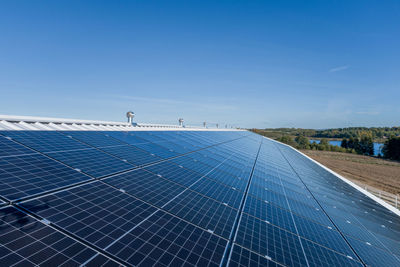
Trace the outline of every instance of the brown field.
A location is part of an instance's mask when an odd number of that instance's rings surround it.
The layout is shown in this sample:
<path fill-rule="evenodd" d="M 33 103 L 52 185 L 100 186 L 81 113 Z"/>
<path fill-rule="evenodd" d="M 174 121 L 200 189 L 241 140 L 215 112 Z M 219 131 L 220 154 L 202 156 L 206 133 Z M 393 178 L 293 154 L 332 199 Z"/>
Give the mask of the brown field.
<path fill-rule="evenodd" d="M 382 159 L 359 155 L 345 153 L 322 151 L 306 150 L 302 150 L 302 152 L 317 161 L 350 180 L 374 187 L 387 192 L 395 194 L 400 194 L 400 162 L 396 162 Z"/>

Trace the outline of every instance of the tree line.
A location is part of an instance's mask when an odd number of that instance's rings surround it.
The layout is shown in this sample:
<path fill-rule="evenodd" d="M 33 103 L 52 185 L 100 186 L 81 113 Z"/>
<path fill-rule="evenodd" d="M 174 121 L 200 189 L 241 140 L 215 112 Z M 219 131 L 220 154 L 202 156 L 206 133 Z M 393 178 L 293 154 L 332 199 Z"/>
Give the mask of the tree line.
<path fill-rule="evenodd" d="M 331 145 L 327 139 L 321 139 L 320 143 L 311 143 L 307 137 L 301 135 L 294 138 L 288 135 L 284 135 L 276 139 L 278 141 L 292 146 L 298 149 L 307 149 L 325 151 L 329 151 L 351 153 L 372 156 L 374 155 L 374 150 L 373 139 L 371 135 L 363 135 L 359 138 L 349 137 L 351 138 L 343 138 L 340 146 Z M 382 148 L 383 155 L 378 156 L 388 159 L 396 160 L 400 160 L 400 137 L 392 136 L 385 142 L 383 149 Z"/>
<path fill-rule="evenodd" d="M 276 138 L 284 135 L 295 136 L 303 136 L 313 138 L 328 138 L 341 139 L 360 138 L 364 135 L 370 135 L 374 141 L 378 141 L 383 142 L 383 140 L 390 138 L 392 136 L 400 136 L 400 127 L 349 127 L 347 128 L 339 128 L 319 130 L 312 129 L 294 128 L 255 129 L 252 130 L 258 133 L 272 138 Z"/>

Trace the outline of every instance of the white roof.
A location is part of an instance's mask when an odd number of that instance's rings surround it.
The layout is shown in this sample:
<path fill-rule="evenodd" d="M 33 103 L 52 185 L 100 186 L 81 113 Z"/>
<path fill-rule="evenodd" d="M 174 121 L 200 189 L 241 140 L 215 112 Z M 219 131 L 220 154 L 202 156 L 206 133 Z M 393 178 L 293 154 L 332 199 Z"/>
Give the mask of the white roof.
<path fill-rule="evenodd" d="M 178 125 L 158 124 L 136 123 L 138 124 L 133 125 L 127 122 L 98 121 L 94 120 L 87 120 L 67 119 L 43 117 L 22 116 L 0 115 L 0 130 L 44 130 L 75 131 L 161 131 L 171 130 L 176 131 L 176 130 L 185 131 L 191 130 L 202 131 L 226 131 L 239 130 L 237 129 L 213 128 L 207 128 L 186 126 L 184 127 Z"/>

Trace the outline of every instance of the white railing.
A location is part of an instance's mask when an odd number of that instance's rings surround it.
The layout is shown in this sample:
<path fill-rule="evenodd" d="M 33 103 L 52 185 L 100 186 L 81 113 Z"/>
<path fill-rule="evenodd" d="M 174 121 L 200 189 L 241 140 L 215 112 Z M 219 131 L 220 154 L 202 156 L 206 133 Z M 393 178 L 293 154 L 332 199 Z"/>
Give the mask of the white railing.
<path fill-rule="evenodd" d="M 354 182 L 365 190 L 369 192 L 383 200 L 389 204 L 393 206 L 398 209 L 400 209 L 400 195 L 387 192 L 368 185 L 363 184 L 358 182 L 352 181 Z"/>

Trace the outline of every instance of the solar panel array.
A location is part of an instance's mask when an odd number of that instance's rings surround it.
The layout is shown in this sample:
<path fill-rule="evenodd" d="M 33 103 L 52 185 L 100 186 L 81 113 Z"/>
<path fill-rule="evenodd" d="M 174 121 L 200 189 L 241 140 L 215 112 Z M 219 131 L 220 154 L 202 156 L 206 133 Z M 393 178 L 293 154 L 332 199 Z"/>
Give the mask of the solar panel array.
<path fill-rule="evenodd" d="M 400 217 L 289 147 L 244 131 L 155 131 L 151 132 L 37 131 L 2 131 L 0 137 L 0 266 L 198 266 L 324 266 L 328 265 L 363 266 L 400 266 Z"/>

